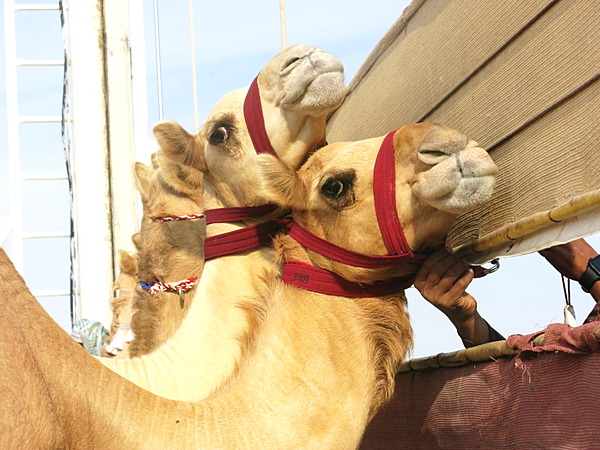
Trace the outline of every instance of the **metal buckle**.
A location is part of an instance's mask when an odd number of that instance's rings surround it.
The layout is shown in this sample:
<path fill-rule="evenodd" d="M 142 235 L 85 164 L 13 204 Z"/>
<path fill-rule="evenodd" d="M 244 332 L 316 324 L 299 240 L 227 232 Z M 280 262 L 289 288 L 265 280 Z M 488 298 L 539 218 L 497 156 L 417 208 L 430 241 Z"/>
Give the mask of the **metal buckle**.
<path fill-rule="evenodd" d="M 500 264 L 499 259 L 495 259 L 489 262 L 492 264 L 492 267 L 486 268 L 483 269 L 484 276 L 495 272 L 500 268 Z"/>

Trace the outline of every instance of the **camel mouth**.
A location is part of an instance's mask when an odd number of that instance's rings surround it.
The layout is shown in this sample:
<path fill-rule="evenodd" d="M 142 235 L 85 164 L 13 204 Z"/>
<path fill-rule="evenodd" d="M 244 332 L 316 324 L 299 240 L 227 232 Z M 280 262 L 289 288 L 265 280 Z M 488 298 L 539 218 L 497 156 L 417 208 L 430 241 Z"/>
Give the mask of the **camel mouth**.
<path fill-rule="evenodd" d="M 292 58 L 281 72 L 281 76 L 284 81 L 283 91 L 278 104 L 286 108 L 295 108 L 305 110 L 314 114 L 318 113 L 327 112 L 338 107 L 346 96 L 343 66 L 339 60 L 333 56 L 319 50 L 305 53 L 302 57 Z"/>
<path fill-rule="evenodd" d="M 288 109 L 302 110 L 309 114 L 314 115 L 325 114 L 339 107 L 343 101 L 346 95 L 346 88 L 344 82 L 344 75 L 342 71 L 331 70 L 319 73 L 315 73 L 314 76 L 305 79 L 304 88 L 288 92 L 281 100 L 281 106 Z"/>
<path fill-rule="evenodd" d="M 461 214 L 475 209 L 483 205 L 491 198 L 498 168 L 485 150 L 479 147 L 469 147 L 464 150 L 448 157 L 419 176 L 413 187 L 415 193 L 423 200 L 438 209 L 457 214 Z"/>

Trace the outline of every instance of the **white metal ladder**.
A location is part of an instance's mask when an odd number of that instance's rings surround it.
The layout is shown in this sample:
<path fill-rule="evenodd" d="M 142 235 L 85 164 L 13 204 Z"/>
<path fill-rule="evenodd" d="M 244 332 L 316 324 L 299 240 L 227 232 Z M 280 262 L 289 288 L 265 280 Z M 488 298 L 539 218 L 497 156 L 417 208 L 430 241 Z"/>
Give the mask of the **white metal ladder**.
<path fill-rule="evenodd" d="M 61 60 L 29 60 L 17 59 L 16 44 L 15 15 L 21 11 L 59 11 L 59 5 L 28 4 L 15 4 L 14 0 L 4 0 L 5 42 L 7 101 L 7 129 L 9 164 L 10 217 L 12 253 L 11 258 L 18 271 L 23 275 L 24 258 L 23 243 L 25 239 L 38 238 L 71 237 L 71 231 L 57 232 L 48 232 L 44 231 L 28 232 L 23 231 L 22 214 L 22 203 L 21 182 L 32 180 L 66 180 L 68 175 L 47 173 L 41 174 L 25 173 L 21 172 L 19 138 L 19 125 L 25 123 L 59 123 L 63 120 L 61 116 L 20 116 L 18 111 L 17 78 L 17 67 L 22 66 L 63 66 L 65 62 Z M 38 290 L 32 292 L 35 297 L 66 296 L 71 296 L 70 290 Z"/>

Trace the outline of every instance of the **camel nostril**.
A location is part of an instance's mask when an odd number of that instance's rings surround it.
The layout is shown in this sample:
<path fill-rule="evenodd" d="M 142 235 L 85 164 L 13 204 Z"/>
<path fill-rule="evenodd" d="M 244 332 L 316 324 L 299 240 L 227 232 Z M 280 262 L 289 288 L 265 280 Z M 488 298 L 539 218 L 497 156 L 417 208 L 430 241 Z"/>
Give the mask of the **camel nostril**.
<path fill-rule="evenodd" d="M 449 155 L 441 151 L 429 150 L 424 150 L 420 152 L 423 155 L 425 155 L 432 158 L 443 158 Z"/>
<path fill-rule="evenodd" d="M 424 163 L 430 165 L 435 165 L 450 157 L 450 155 L 445 152 L 439 150 L 429 149 L 422 149 L 418 151 L 418 158 Z"/>
<path fill-rule="evenodd" d="M 282 66 L 281 70 L 282 72 L 285 71 L 289 69 L 299 61 L 301 60 L 301 57 L 293 57 L 295 58 L 291 58 L 285 62 Z"/>
<path fill-rule="evenodd" d="M 461 176 L 463 176 L 464 163 L 461 157 L 461 156 L 460 152 L 454 154 L 454 159 L 455 157 L 456 164 Z"/>

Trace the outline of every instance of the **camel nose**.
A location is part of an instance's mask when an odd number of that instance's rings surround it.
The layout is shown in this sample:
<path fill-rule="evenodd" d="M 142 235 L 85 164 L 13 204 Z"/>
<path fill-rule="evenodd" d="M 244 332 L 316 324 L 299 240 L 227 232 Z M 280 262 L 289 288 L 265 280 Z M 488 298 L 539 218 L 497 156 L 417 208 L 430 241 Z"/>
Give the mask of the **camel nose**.
<path fill-rule="evenodd" d="M 421 148 L 418 152 L 418 157 L 420 161 L 426 164 L 431 165 L 436 165 L 450 157 L 452 155 L 441 149 L 437 149 Z"/>
<path fill-rule="evenodd" d="M 464 167 L 463 161 L 461 156 L 462 152 L 458 152 L 454 154 L 454 158 L 456 163 L 457 168 L 461 176 L 463 175 L 463 171 Z"/>
<path fill-rule="evenodd" d="M 303 61 L 306 60 L 312 65 L 310 58 L 311 54 L 316 50 L 315 47 L 308 47 L 301 45 L 297 45 L 290 48 L 289 53 L 283 61 L 281 65 L 280 70 L 281 74 L 285 74 L 291 71 Z"/>

